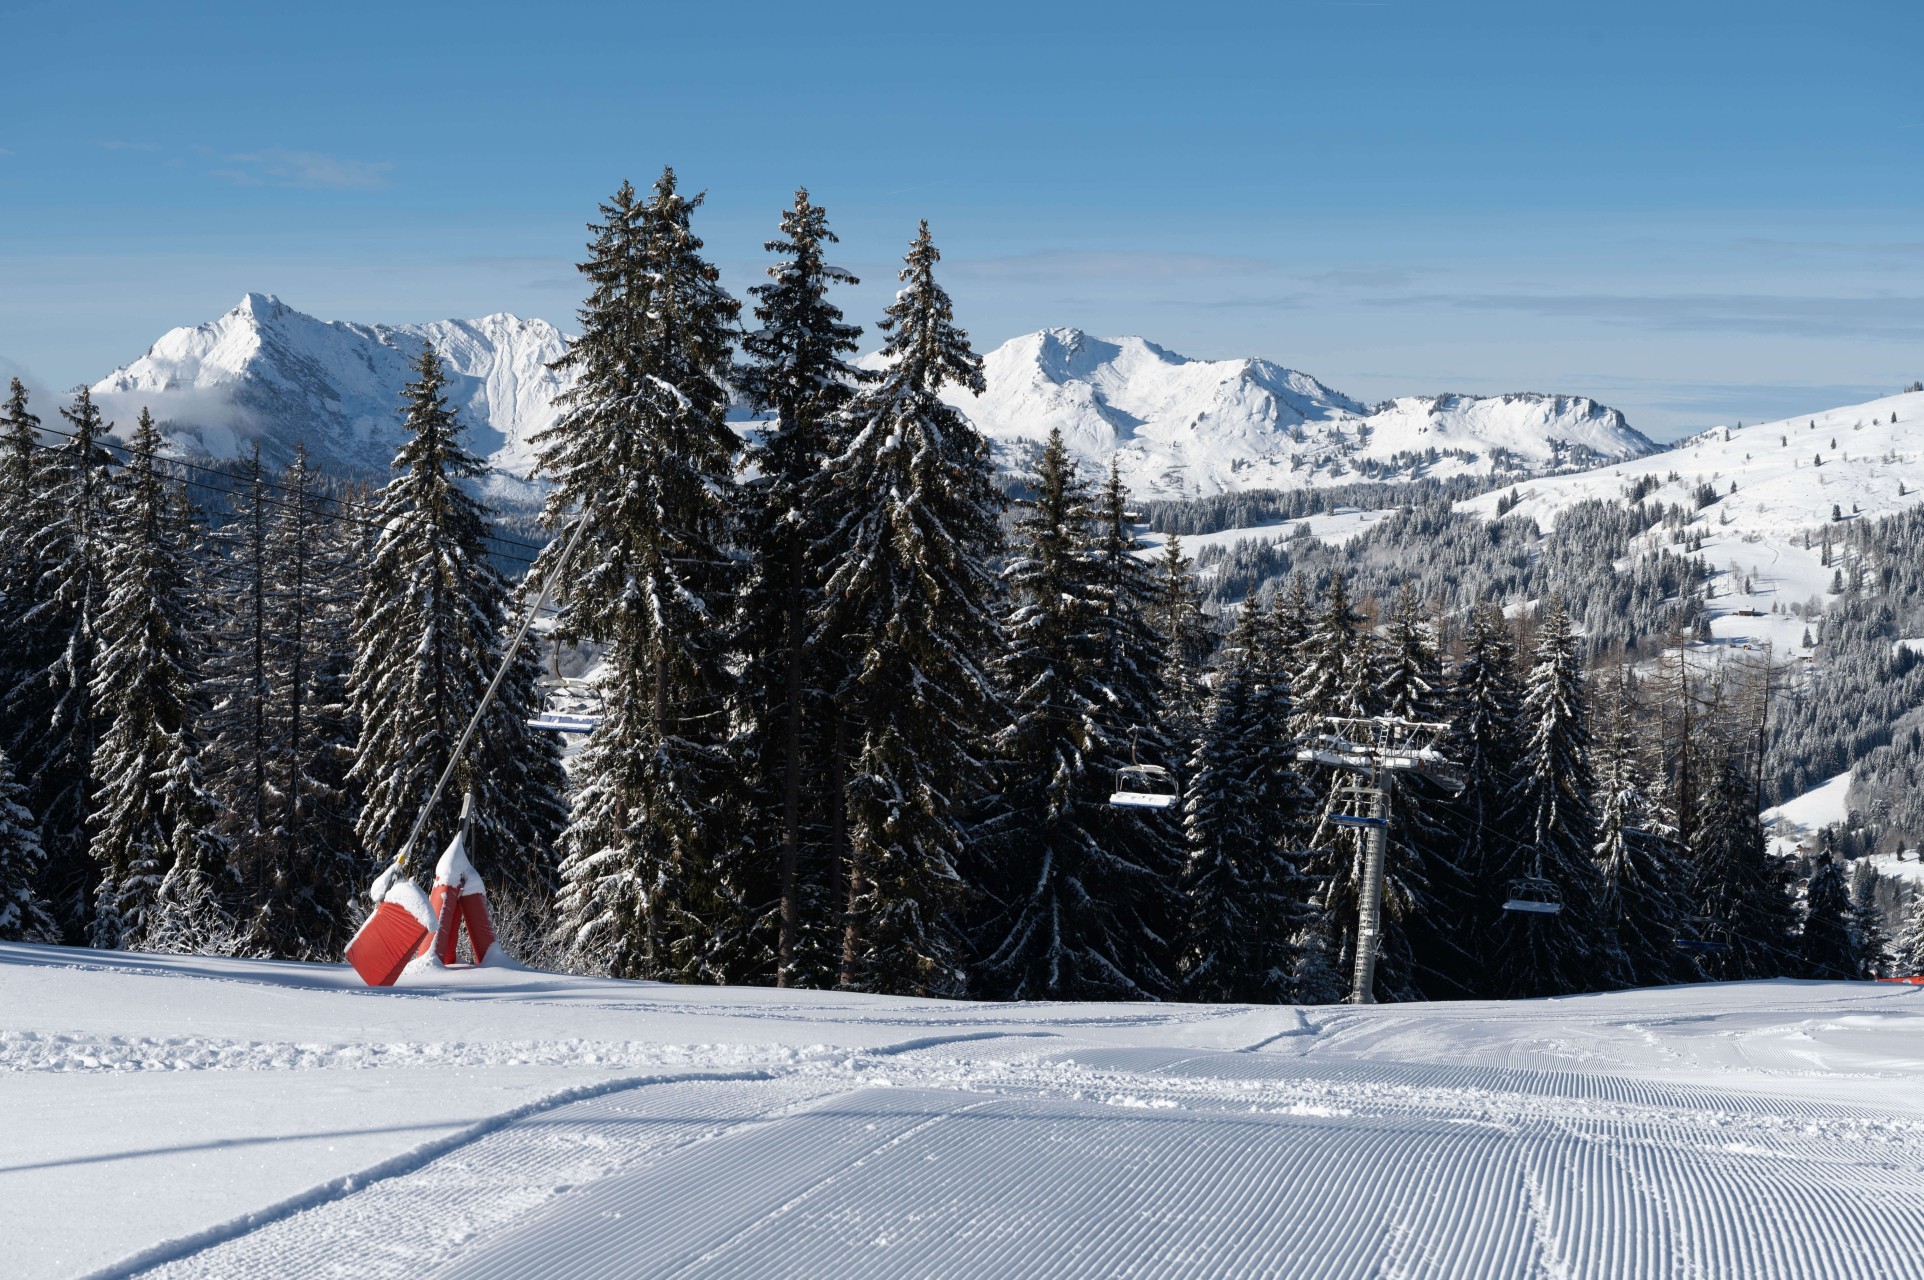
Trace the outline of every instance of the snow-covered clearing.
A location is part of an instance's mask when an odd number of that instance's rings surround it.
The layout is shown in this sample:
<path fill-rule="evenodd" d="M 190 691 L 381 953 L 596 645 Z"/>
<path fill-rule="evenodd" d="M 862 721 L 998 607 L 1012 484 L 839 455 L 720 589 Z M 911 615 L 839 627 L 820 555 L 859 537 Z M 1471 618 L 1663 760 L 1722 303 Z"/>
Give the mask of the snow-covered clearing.
<path fill-rule="evenodd" d="M 392 991 L 366 991 L 346 968 L 87 952 L 0 945 L 0 1209 L 10 1274 L 216 1276 L 896 1276 L 900 1275 L 1895 1276 L 1924 1274 L 1924 989 L 1872 984 L 1761 983 L 1497 1004 L 1310 1008 L 946 1003 L 850 995 L 620 983 L 491 969 L 441 974 Z"/>
<path fill-rule="evenodd" d="M 1291 520 L 1231 528 L 1210 533 L 1177 535 L 1183 554 L 1193 559 L 1206 547 L 1219 547 L 1227 551 L 1244 542 L 1265 543 L 1285 541 L 1302 533 L 1323 542 L 1342 545 L 1397 514 L 1398 508 L 1363 510 L 1345 507 L 1335 511 Z M 1170 535 L 1143 527 L 1138 530 L 1138 558 L 1152 562 L 1163 555 Z"/>

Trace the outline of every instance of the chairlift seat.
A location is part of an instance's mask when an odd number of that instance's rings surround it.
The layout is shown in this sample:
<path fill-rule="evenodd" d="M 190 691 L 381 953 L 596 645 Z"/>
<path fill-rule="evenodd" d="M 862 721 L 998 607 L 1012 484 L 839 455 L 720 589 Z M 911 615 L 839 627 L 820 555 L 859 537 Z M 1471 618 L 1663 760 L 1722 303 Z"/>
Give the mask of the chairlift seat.
<path fill-rule="evenodd" d="M 1553 882 L 1537 877 L 1529 877 L 1510 882 L 1503 910 L 1533 914 L 1556 914 L 1562 910 L 1561 894 Z"/>
<path fill-rule="evenodd" d="M 546 711 L 528 720 L 529 726 L 536 729 L 549 730 L 565 733 L 590 733 L 600 724 L 600 716 L 592 715 Z"/>
<path fill-rule="evenodd" d="M 1133 765 L 1116 770 L 1114 789 L 1107 802 L 1112 806 L 1163 809 L 1174 806 L 1179 798 L 1176 780 L 1166 769 L 1152 765 Z"/>

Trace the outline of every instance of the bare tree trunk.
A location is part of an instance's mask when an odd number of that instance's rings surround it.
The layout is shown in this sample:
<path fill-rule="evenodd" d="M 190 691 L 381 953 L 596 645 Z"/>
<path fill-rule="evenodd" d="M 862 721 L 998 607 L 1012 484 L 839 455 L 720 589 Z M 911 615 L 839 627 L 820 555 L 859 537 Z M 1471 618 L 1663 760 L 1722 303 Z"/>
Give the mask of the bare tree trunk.
<path fill-rule="evenodd" d="M 832 762 L 833 766 L 834 843 L 838 862 L 847 866 L 848 891 L 839 984 L 843 989 L 855 989 L 859 984 L 859 962 L 861 943 L 860 904 L 866 885 L 860 854 L 849 837 L 847 807 L 847 717 L 838 706 L 834 714 Z"/>
<path fill-rule="evenodd" d="M 802 570 L 802 548 L 798 539 L 791 548 L 788 585 L 787 662 L 785 701 L 785 743 L 780 918 L 776 986 L 785 987 L 792 983 L 800 913 L 798 875 L 801 784 L 801 717 L 804 613 L 799 581 Z"/>

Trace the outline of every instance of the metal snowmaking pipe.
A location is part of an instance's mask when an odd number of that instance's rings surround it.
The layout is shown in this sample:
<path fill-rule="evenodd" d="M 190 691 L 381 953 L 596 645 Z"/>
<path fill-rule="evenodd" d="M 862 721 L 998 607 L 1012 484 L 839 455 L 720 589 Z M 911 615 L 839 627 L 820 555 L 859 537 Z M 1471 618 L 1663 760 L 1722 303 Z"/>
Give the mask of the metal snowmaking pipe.
<path fill-rule="evenodd" d="M 572 557 L 589 522 L 587 513 L 583 512 L 555 564 L 543 580 L 533 603 L 525 612 L 496 672 L 465 728 L 428 800 L 419 812 L 406 841 L 394 860 L 395 867 L 405 872 L 411 854 L 487 710 L 516 658 L 535 617 L 543 606 L 550 588 L 561 575 Z M 471 816 L 468 805 L 464 805 L 462 817 L 464 835 Z"/>

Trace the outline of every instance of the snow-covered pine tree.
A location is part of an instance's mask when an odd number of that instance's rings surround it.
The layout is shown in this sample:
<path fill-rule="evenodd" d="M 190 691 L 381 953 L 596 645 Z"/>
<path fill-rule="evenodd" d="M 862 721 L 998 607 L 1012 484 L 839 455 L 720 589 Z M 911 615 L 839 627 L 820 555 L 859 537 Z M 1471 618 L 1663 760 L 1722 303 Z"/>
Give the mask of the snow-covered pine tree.
<path fill-rule="evenodd" d="M 274 511 L 257 442 L 238 470 L 227 520 L 213 536 L 215 555 L 208 585 L 213 602 L 201 697 L 206 706 L 201 736 L 206 784 L 215 802 L 216 832 L 227 847 L 228 873 L 220 883 L 218 897 L 231 917 L 247 911 L 260 897 L 271 867 L 270 702 L 272 645 L 270 603 L 269 533 Z"/>
<path fill-rule="evenodd" d="M 1114 713 L 1110 680 L 1109 581 L 1112 571 L 1093 538 L 1094 510 L 1059 430 L 1054 430 L 1038 460 L 1033 480 L 1035 496 L 1016 523 L 1016 546 L 1003 574 L 1008 602 L 1003 618 L 1004 648 L 995 673 L 1014 721 L 995 738 L 1000 783 L 992 817 L 979 828 L 989 909 L 979 928 L 975 984 L 983 994 L 1016 999 L 1154 998 L 1171 990 L 1154 927 L 1163 875 L 1158 834 L 1149 824 L 1112 820 L 1107 802 L 1115 768 L 1129 762 L 1130 730 Z"/>
<path fill-rule="evenodd" d="M 25 790 L 16 780 L 6 751 L 0 749 L 0 941 L 57 942 L 60 930 L 36 886 L 45 861 L 37 825 L 24 803 Z"/>
<path fill-rule="evenodd" d="M 999 725 L 987 665 L 998 643 L 989 562 L 999 543 L 1000 495 L 994 486 L 988 444 L 969 422 L 939 397 L 949 383 L 981 393 L 983 370 L 933 273 L 939 256 L 924 221 L 899 276 L 904 284 L 883 321 L 885 370 L 859 392 L 845 413 L 846 443 L 820 474 L 810 504 L 822 513 L 828 602 L 818 626 L 827 634 L 854 638 L 853 672 L 836 694 L 845 725 L 849 846 L 847 914 L 839 981 L 846 987 L 928 995 L 956 989 L 954 908 L 964 892 L 957 875 L 961 815 L 987 782 L 980 745 Z"/>
<path fill-rule="evenodd" d="M 46 663 L 28 670 L 10 692 L 8 717 L 22 728 L 16 759 L 39 822 L 46 859 L 42 891 L 70 943 L 86 939 L 97 876 L 88 849 L 87 821 L 94 801 L 93 759 L 103 724 L 93 694 L 100 614 L 106 598 L 106 555 L 110 532 L 108 507 L 110 456 L 100 442 L 110 428 L 85 386 L 76 389 L 74 403 L 60 411 L 71 429 L 70 437 L 49 453 L 39 481 L 47 497 L 25 539 L 24 553 L 39 574 L 37 597 L 19 620 L 32 643 L 45 641 Z"/>
<path fill-rule="evenodd" d="M 152 926 L 157 890 L 173 862 L 175 836 L 183 816 L 174 806 L 169 774 L 183 752 L 193 754 L 193 704 L 200 644 L 193 600 L 197 585 L 189 530 L 183 527 L 157 458 L 163 442 L 149 411 L 141 409 L 127 466 L 115 479 L 109 504 L 110 536 L 105 561 L 106 591 L 99 622 L 99 654 L 94 668 L 92 696 L 103 730 L 94 752 L 93 772 L 98 788 L 90 824 L 92 856 L 98 868 L 91 945 L 114 949 L 136 945 Z M 189 821 L 206 819 L 202 811 L 188 816 Z"/>
<path fill-rule="evenodd" d="M 49 486 L 45 478 L 48 456 L 39 442 L 40 419 L 30 411 L 28 394 L 20 379 L 14 378 L 0 417 L 0 555 L 0 632 L 9 638 L 0 651 L 0 748 L 23 750 L 25 735 L 39 736 L 40 717 L 32 710 L 37 701 L 24 689 L 16 699 L 13 692 L 30 673 L 43 672 L 55 656 L 49 646 L 51 628 L 29 625 L 25 617 L 40 598 L 43 567 L 28 554 L 31 536 L 45 521 Z"/>
<path fill-rule="evenodd" d="M 1709 975 L 1722 981 L 1782 976 L 1796 964 L 1795 914 L 1783 867 L 1770 855 L 1760 819 L 1754 773 L 1743 747 L 1713 734 L 1700 773 L 1704 784 L 1698 800 L 1689 853 L 1690 897 L 1706 938 L 1729 943 L 1730 952 L 1705 956 L 1699 962 Z"/>
<path fill-rule="evenodd" d="M 1265 636 L 1271 651 L 1271 662 L 1289 674 L 1293 687 L 1302 680 L 1308 656 L 1313 623 L 1309 584 L 1304 574 L 1299 570 L 1292 573 L 1287 587 L 1278 591 L 1272 601 L 1270 624 Z"/>
<path fill-rule="evenodd" d="M 1924 892 L 1915 892 L 1912 896 L 1902 924 L 1891 946 L 1891 976 L 1924 976 Z"/>
<path fill-rule="evenodd" d="M 1168 736 L 1163 711 L 1170 696 L 1164 679 L 1170 668 L 1169 648 L 1154 619 L 1163 594 L 1156 572 L 1136 555 L 1140 547 L 1118 465 L 1114 458 L 1096 501 L 1096 550 L 1101 572 L 1102 612 L 1099 626 L 1103 698 L 1096 719 L 1114 761 L 1098 765 L 1105 769 L 1139 761 L 1164 765 L 1179 774 L 1192 745 Z M 1153 876 L 1146 895 L 1137 899 L 1136 908 L 1144 935 L 1143 944 L 1156 956 L 1156 971 L 1167 979 L 1174 979 L 1173 941 L 1180 922 L 1179 884 L 1186 853 L 1179 811 L 1121 810 L 1103 806 L 1097 823 L 1121 843 L 1138 847 L 1140 860 Z"/>
<path fill-rule="evenodd" d="M 1560 601 L 1553 599 L 1539 628 L 1522 708 L 1522 729 L 1526 743 L 1519 765 L 1515 804 L 1517 840 L 1509 841 L 1501 875 L 1506 881 L 1525 879 L 1547 882 L 1560 899 L 1563 909 L 1553 914 L 1505 911 L 1497 922 L 1486 958 L 1496 990 L 1509 997 L 1558 995 L 1620 983 L 1620 961 L 1597 928 L 1598 875 L 1594 857 L 1599 838 L 1590 755 L 1589 707 L 1578 641 Z"/>
<path fill-rule="evenodd" d="M 1448 818 L 1453 795 L 1434 780 L 1412 771 L 1396 778 L 1385 880 L 1384 958 L 1394 961 L 1378 971 L 1400 987 L 1435 999 L 1462 995 L 1453 978 L 1464 970 L 1468 959 L 1460 949 L 1461 912 L 1473 896 L 1458 857 L 1457 841 Z M 1415 590 L 1406 583 L 1393 604 L 1382 645 L 1381 680 L 1375 699 L 1383 714 L 1421 723 L 1438 723 L 1446 718 L 1447 683 L 1434 624 Z"/>
<path fill-rule="evenodd" d="M 446 370 L 432 348 L 424 345 L 404 394 L 406 439 L 393 460 L 391 477 L 373 502 L 374 536 L 352 621 L 355 657 L 347 688 L 360 731 L 350 780 L 363 800 L 355 830 L 366 853 L 379 862 L 398 853 L 497 668 L 504 650 L 510 590 L 487 556 L 487 509 L 461 486 L 487 469 L 463 444 L 464 425 L 446 399 Z M 424 831 L 419 853 L 437 851 L 455 834 L 463 792 L 475 797 L 472 859 L 487 881 L 496 913 L 545 905 L 555 888 L 551 844 L 565 820 L 559 753 L 551 734 L 527 727 L 539 705 L 537 657 L 525 648 Z M 423 856 L 412 867 L 419 879 L 432 870 L 432 857 Z"/>
<path fill-rule="evenodd" d="M 751 902 L 773 902 L 775 919 L 758 927 L 756 950 L 766 950 L 773 934 L 774 979 L 779 986 L 825 987 L 835 982 L 841 937 L 833 827 L 838 804 L 828 766 L 829 691 L 838 683 L 839 646 L 814 640 L 810 620 L 821 604 L 823 570 L 814 549 L 823 532 L 808 487 L 835 449 L 837 416 L 866 375 L 850 363 L 860 332 L 828 298 L 830 285 L 859 283 L 853 275 L 828 263 L 824 255 L 837 238 L 804 188 L 782 216 L 780 234 L 764 247 L 781 258 L 767 270 L 771 281 L 751 288 L 760 328 L 746 335 L 736 386 L 771 422 L 749 452 L 756 476 L 747 483 L 746 543 L 752 568 L 736 603 L 736 641 L 743 669 L 742 692 L 752 726 L 744 744 L 750 781 L 749 845 L 759 851 L 766 889 L 751 885 Z M 740 977 L 759 976 L 762 964 L 750 959 L 728 966 Z"/>
<path fill-rule="evenodd" d="M 1888 976 L 1890 940 L 1884 924 L 1882 910 L 1877 900 L 1877 890 L 1880 879 L 1876 866 L 1869 858 L 1859 858 L 1851 863 L 1848 878 L 1852 912 L 1854 944 L 1862 966 L 1861 978 L 1874 979 Z"/>
<path fill-rule="evenodd" d="M 249 886 L 248 909 L 240 921 L 248 952 L 285 958 L 336 960 L 360 921 L 355 899 L 375 865 L 361 850 L 353 828 L 357 809 L 346 778 L 354 756 L 356 727 L 347 696 L 347 674 L 352 661 L 352 603 L 358 593 L 361 548 L 352 525 L 331 518 L 322 479 L 310 467 L 304 447 L 297 447 L 294 459 L 278 480 L 280 494 L 267 531 L 266 708 L 268 804 L 264 875 Z"/>
<path fill-rule="evenodd" d="M 741 895 L 722 880 L 733 807 L 729 753 L 732 680 L 725 640 L 735 566 L 728 552 L 736 439 L 725 421 L 733 335 L 740 305 L 723 290 L 690 221 L 702 198 L 682 195 L 673 169 L 665 169 L 645 201 L 626 182 L 602 211 L 583 271 L 592 289 L 580 315 L 582 334 L 556 366 L 576 379 L 557 422 L 535 438 L 541 468 L 556 481 L 544 514 L 558 535 L 534 572 L 543 574 L 558 557 L 577 521 L 590 522 L 585 556 L 560 586 L 566 605 L 560 636 L 605 642 L 604 718 L 575 760 L 573 816 L 563 835 L 557 937 L 580 965 L 619 976 L 690 979 L 715 977 L 716 954 L 740 928 Z"/>
<path fill-rule="evenodd" d="M 1854 934 L 1854 914 L 1844 873 L 1836 857 L 1828 827 L 1821 834 L 1806 891 L 1803 922 L 1798 948 L 1801 976 L 1810 979 L 1853 980 L 1862 976 L 1862 965 Z"/>
<path fill-rule="evenodd" d="M 1305 850 L 1313 798 L 1295 768 L 1288 675 L 1268 665 L 1262 612 L 1253 599 L 1246 601 L 1235 630 L 1225 642 L 1185 788 L 1184 814 L 1187 855 L 1183 876 L 1184 926 L 1179 936 L 1178 960 L 1184 998 L 1197 1000 L 1273 1002 L 1322 999 L 1332 995 L 1325 955 L 1328 941 L 1315 934 L 1321 923 L 1311 917 Z"/>
<path fill-rule="evenodd" d="M 1179 538 L 1172 531 L 1156 564 L 1151 622 L 1163 646 L 1164 662 L 1161 674 L 1162 701 L 1158 724 L 1179 758 L 1185 759 L 1194 749 L 1208 692 L 1203 681 L 1203 667 L 1215 642 L 1200 604 L 1200 594 L 1192 577 L 1193 565 L 1181 550 Z"/>
<path fill-rule="evenodd" d="M 1382 684 L 1376 638 L 1370 631 L 1367 619 L 1355 608 L 1342 573 L 1333 574 L 1308 635 L 1304 642 L 1301 670 L 1296 674 L 1296 709 L 1306 732 L 1325 732 L 1328 717 L 1366 717 L 1378 714 L 1377 695 Z"/>
<path fill-rule="evenodd" d="M 1640 765 L 1635 677 L 1627 666 L 1619 666 L 1604 687 L 1593 754 L 1599 835 L 1595 856 L 1599 874 L 1597 919 L 1605 938 L 1612 938 L 1625 966 L 1624 982 L 1635 987 L 1689 980 L 1692 969 L 1674 941 L 1687 933 L 1687 904 L 1682 894 L 1684 875 L 1679 850 L 1656 809 Z"/>
<path fill-rule="evenodd" d="M 1472 611 L 1461 657 L 1451 674 L 1448 708 L 1452 729 L 1447 755 L 1463 774 L 1465 786 L 1447 810 L 1455 838 L 1464 902 L 1451 901 L 1438 885 L 1431 908 L 1452 925 L 1465 968 L 1438 975 L 1453 987 L 1477 996 L 1498 994 L 1482 958 L 1498 925 L 1506 890 L 1504 870 L 1510 863 L 1517 820 L 1518 767 L 1528 743 L 1521 726 L 1522 692 L 1516 671 L 1517 647 L 1500 609 L 1486 601 Z"/>

